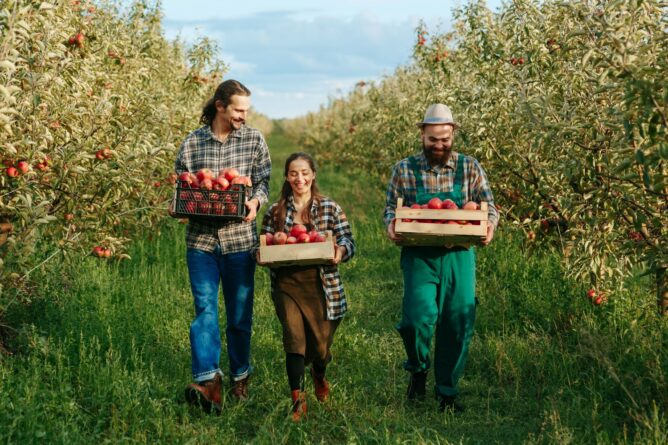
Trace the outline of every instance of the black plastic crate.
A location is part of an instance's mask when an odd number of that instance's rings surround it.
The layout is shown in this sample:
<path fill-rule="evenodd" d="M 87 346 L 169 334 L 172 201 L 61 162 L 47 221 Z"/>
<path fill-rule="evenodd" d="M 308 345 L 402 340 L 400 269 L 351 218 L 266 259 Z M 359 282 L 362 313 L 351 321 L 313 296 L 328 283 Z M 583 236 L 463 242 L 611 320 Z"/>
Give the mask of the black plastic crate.
<path fill-rule="evenodd" d="M 217 221 L 228 221 L 241 220 L 246 216 L 247 210 L 245 204 L 251 188 L 241 184 L 232 184 L 229 189 L 223 191 L 213 190 L 206 190 L 198 188 L 192 188 L 187 184 L 178 182 L 176 186 L 175 207 L 175 216 L 184 218 L 197 217 L 203 219 Z"/>

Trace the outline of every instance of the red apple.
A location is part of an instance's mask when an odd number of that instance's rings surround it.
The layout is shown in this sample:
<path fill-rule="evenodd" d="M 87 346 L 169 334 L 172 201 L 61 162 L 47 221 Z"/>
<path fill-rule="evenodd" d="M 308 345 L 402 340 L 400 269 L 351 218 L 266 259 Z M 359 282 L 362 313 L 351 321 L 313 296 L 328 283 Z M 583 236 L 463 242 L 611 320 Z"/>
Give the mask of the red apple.
<path fill-rule="evenodd" d="M 22 160 L 17 163 L 17 168 L 23 173 L 28 173 L 30 170 L 30 164 L 27 162 Z"/>
<path fill-rule="evenodd" d="M 307 228 L 302 224 L 294 224 L 291 229 L 290 231 L 290 235 L 296 238 L 302 234 L 307 233 Z"/>
<path fill-rule="evenodd" d="M 589 289 L 586 294 L 589 299 L 596 297 L 597 294 L 595 290 L 592 288 L 593 289 Z"/>
<path fill-rule="evenodd" d="M 422 208 L 421 205 L 420 205 L 416 203 L 417 204 L 413 204 L 409 207 L 412 209 L 420 209 Z"/>
<path fill-rule="evenodd" d="M 211 179 L 209 178 L 205 178 L 200 181 L 200 188 L 206 190 L 212 190 L 213 186 L 213 183 Z"/>
<path fill-rule="evenodd" d="M 182 186 L 190 186 L 192 183 L 192 178 L 190 172 L 185 171 L 178 176 L 178 180 L 180 181 Z"/>
<path fill-rule="evenodd" d="M 209 200 L 212 201 L 218 201 L 220 200 L 220 196 L 219 193 L 214 192 L 210 192 L 212 193 L 209 193 Z"/>
<path fill-rule="evenodd" d="M 427 205 L 429 209 L 441 209 L 441 205 L 442 201 L 437 197 L 433 197 L 435 198 L 431 198 L 428 202 Z"/>
<path fill-rule="evenodd" d="M 240 176 L 240 174 L 238 170 L 234 168 L 227 168 L 221 171 L 221 172 L 227 180 L 231 182 L 236 177 Z"/>
<path fill-rule="evenodd" d="M 8 167 L 6 170 L 7 175 L 10 177 L 18 177 L 20 173 L 19 172 L 15 167 Z"/>
<path fill-rule="evenodd" d="M 286 244 L 287 240 L 288 237 L 286 233 L 282 232 L 276 232 L 273 237 L 273 243 L 277 245 L 281 245 Z"/>
<path fill-rule="evenodd" d="M 296 244 L 297 242 L 297 238 L 293 236 L 289 236 L 286 241 L 286 244 Z"/>
<path fill-rule="evenodd" d="M 465 210 L 477 210 L 480 208 L 479 204 L 473 201 L 468 201 L 470 202 L 465 203 L 463 207 L 461 207 Z"/>
<path fill-rule="evenodd" d="M 312 230 L 308 233 L 310 241 L 311 242 L 317 242 L 318 236 L 319 238 L 319 234 L 316 230 Z"/>
<path fill-rule="evenodd" d="M 186 201 L 184 204 L 184 209 L 186 214 L 192 214 L 196 213 L 197 207 L 197 203 L 193 201 Z"/>
<path fill-rule="evenodd" d="M 237 215 L 238 211 L 238 207 L 237 204 L 233 203 L 229 203 L 225 205 L 225 213 L 228 214 L 233 215 Z"/>
<path fill-rule="evenodd" d="M 109 159 L 111 158 L 113 154 L 110 148 L 106 147 L 101 150 L 101 151 L 104 158 Z"/>
<path fill-rule="evenodd" d="M 212 180 L 213 178 L 213 171 L 207 168 L 204 168 L 199 170 L 196 174 L 197 179 L 200 183 L 204 181 L 206 179 Z"/>
<path fill-rule="evenodd" d="M 272 245 L 274 237 L 272 233 L 267 232 L 265 235 L 266 245 Z"/>
<path fill-rule="evenodd" d="M 298 242 L 301 243 L 309 243 L 310 241 L 310 237 L 308 233 L 303 233 L 296 237 Z"/>
<path fill-rule="evenodd" d="M 68 213 L 64 215 L 64 219 L 67 221 L 72 221 L 74 219 L 74 215 L 70 213 Z"/>
<path fill-rule="evenodd" d="M 221 202 L 216 202 L 212 203 L 212 214 L 217 215 L 223 215 L 224 213 L 224 204 Z"/>
<path fill-rule="evenodd" d="M 229 187 L 230 183 L 229 182 L 224 176 L 219 176 L 213 180 L 214 184 L 214 189 L 219 190 L 225 190 Z"/>
<path fill-rule="evenodd" d="M 197 175 L 195 175 L 191 173 L 190 176 L 191 180 L 190 187 L 193 188 L 200 188 L 200 182 L 196 176 Z"/>
<path fill-rule="evenodd" d="M 447 199 L 442 202 L 441 207 L 443 209 L 458 209 L 458 208 L 455 202 L 449 199 Z"/>
<path fill-rule="evenodd" d="M 74 42 L 78 47 L 82 47 L 85 39 L 85 35 L 79 32 L 74 37 Z"/>
<path fill-rule="evenodd" d="M 102 150 L 98 150 L 95 154 L 96 159 L 100 160 L 104 160 L 105 158 L 104 154 L 103 154 Z"/>
<path fill-rule="evenodd" d="M 201 201 L 203 202 L 199 202 L 197 208 L 199 213 L 205 214 L 209 214 L 211 210 L 211 203 L 207 201 Z"/>

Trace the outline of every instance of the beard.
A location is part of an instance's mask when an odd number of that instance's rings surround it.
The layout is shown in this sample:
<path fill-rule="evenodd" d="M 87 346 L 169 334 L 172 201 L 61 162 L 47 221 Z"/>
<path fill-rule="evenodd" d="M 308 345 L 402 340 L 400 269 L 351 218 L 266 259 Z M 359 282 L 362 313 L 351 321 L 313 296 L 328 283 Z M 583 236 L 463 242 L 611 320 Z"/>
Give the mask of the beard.
<path fill-rule="evenodd" d="M 442 151 L 438 153 L 435 153 L 433 148 L 427 147 L 423 142 L 423 152 L 428 161 L 430 165 L 442 165 L 446 164 L 450 156 L 452 149 L 452 144 L 448 147 L 444 147 Z"/>

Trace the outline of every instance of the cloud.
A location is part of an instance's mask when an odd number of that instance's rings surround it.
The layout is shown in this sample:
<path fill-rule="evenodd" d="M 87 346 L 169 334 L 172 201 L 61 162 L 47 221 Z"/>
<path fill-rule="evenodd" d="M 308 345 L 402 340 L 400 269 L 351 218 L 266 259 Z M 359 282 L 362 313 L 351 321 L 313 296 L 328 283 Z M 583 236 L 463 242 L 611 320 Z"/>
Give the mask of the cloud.
<path fill-rule="evenodd" d="M 168 38 L 181 33 L 186 41 L 192 42 L 195 36 L 208 36 L 219 43 L 223 60 L 231 69 L 226 78 L 236 78 L 255 90 L 254 105 L 257 110 L 273 117 L 290 117 L 318 109 L 319 104 L 325 104 L 329 96 L 351 89 L 357 81 L 375 79 L 392 72 L 399 65 L 409 62 L 415 39 L 415 28 L 419 19 L 412 16 L 394 20 L 382 20 L 373 13 L 363 12 L 351 17 L 313 14 L 302 9 L 285 9 L 237 17 L 190 20 L 164 19 L 164 25 Z"/>

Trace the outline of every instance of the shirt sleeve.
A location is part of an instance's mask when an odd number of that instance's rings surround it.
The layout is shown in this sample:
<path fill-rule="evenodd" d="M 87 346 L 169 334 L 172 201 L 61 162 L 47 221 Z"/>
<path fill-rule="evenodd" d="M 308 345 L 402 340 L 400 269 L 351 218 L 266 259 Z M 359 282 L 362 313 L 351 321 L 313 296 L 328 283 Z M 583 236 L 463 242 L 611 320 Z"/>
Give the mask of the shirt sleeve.
<path fill-rule="evenodd" d="M 252 169 L 251 178 L 253 185 L 253 193 L 251 199 L 258 199 L 259 203 L 258 209 L 259 208 L 268 202 L 268 190 L 271 171 L 271 161 L 268 147 L 263 136 L 260 134 L 258 143 L 256 147 L 257 155 Z"/>
<path fill-rule="evenodd" d="M 395 217 L 397 200 L 401 195 L 400 191 L 401 189 L 401 184 L 400 163 L 397 163 L 394 167 L 392 173 L 386 192 L 386 204 L 384 214 L 384 221 L 386 228 Z"/>
<path fill-rule="evenodd" d="M 346 253 L 342 256 L 342 262 L 346 262 L 354 256 L 356 249 L 356 247 L 350 226 L 346 216 L 341 207 L 337 204 L 335 204 L 335 208 L 333 234 L 335 237 L 337 245 L 342 246 L 346 249 Z"/>
<path fill-rule="evenodd" d="M 178 176 L 185 171 L 188 171 L 185 161 L 185 152 L 187 148 L 187 138 L 181 145 L 177 154 L 175 161 L 175 171 Z"/>
<path fill-rule="evenodd" d="M 477 160 L 474 160 L 473 165 L 473 170 L 471 175 L 470 190 L 472 190 L 472 196 L 474 201 L 478 202 L 482 202 L 484 201 L 488 203 L 488 220 L 495 228 L 498 226 L 499 218 L 499 214 L 494 204 L 494 197 L 485 172 L 484 170 Z"/>

